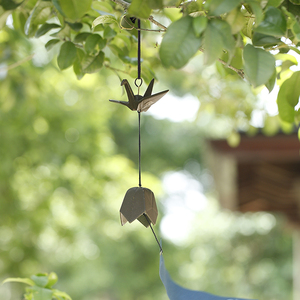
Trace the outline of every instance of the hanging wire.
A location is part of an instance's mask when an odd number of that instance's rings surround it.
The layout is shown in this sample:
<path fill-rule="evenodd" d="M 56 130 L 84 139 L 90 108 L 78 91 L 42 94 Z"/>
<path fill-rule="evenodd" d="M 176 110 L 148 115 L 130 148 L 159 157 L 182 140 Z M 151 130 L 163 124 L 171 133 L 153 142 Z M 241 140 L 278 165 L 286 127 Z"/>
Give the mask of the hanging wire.
<path fill-rule="evenodd" d="M 141 77 L 141 36 L 140 23 L 140 19 L 138 19 L 138 28 L 137 26 L 138 32 L 138 47 L 137 51 L 138 65 L 138 75 L 136 79 L 135 80 L 135 84 L 138 89 L 138 95 L 141 86 L 143 82 L 142 78 Z"/>
<path fill-rule="evenodd" d="M 140 23 L 140 19 L 138 19 L 138 79 L 141 79 L 141 38 Z"/>
<path fill-rule="evenodd" d="M 142 186 L 141 179 L 141 114 L 138 110 L 138 121 L 139 137 L 139 184 L 140 188 Z"/>
<path fill-rule="evenodd" d="M 141 77 L 141 36 L 140 23 L 140 19 L 138 19 L 138 54 L 137 52 L 138 60 L 138 76 L 135 80 L 135 84 L 138 88 L 138 95 L 139 93 L 139 89 L 143 82 L 142 78 Z M 138 126 L 139 134 L 138 132 L 139 138 L 139 187 L 143 186 L 142 185 L 141 180 L 141 113 L 142 112 L 138 111 Z M 150 221 L 148 217 L 144 214 L 145 217 L 148 222 L 152 232 L 158 245 L 160 249 L 160 254 L 162 254 L 163 250 L 153 229 Z"/>
<path fill-rule="evenodd" d="M 144 214 L 145 217 L 148 222 L 149 225 L 153 234 L 158 245 L 160 249 L 160 254 L 164 253 L 163 252 L 163 250 L 161 244 L 160 244 L 156 235 L 150 221 L 146 215 Z"/>
<path fill-rule="evenodd" d="M 138 92 L 139 94 L 139 89 L 142 83 L 141 74 L 141 40 L 140 23 L 140 19 L 138 19 L 138 47 L 137 51 L 138 61 L 138 76 L 135 81 L 135 84 L 138 88 Z M 141 114 L 139 110 L 138 113 L 138 119 L 139 137 L 139 184 L 140 188 L 142 186 L 141 179 Z M 137 82 L 139 79 L 139 85 Z"/>

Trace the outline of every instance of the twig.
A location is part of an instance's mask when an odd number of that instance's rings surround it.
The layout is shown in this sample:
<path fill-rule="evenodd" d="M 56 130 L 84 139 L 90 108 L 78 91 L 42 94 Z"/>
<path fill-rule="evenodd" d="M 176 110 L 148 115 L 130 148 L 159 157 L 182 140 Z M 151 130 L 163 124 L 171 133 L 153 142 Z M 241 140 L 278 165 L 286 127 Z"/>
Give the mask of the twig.
<path fill-rule="evenodd" d="M 105 67 L 115 72 L 119 72 L 130 75 L 131 74 L 127 71 L 122 70 L 112 67 L 108 65 L 104 65 Z"/>
<path fill-rule="evenodd" d="M 224 61 L 222 59 L 218 58 L 218 61 L 224 65 L 226 67 L 234 71 L 243 79 L 244 79 L 245 75 L 243 70 L 242 69 L 238 69 L 228 64 Z"/>
<path fill-rule="evenodd" d="M 34 54 L 31 54 L 31 55 L 22 59 L 21 60 L 10 65 L 5 67 L 1 67 L 0 70 L 0 71 L 4 70 L 8 71 L 12 69 L 17 67 L 27 61 L 31 60 L 33 58 Z"/>
<path fill-rule="evenodd" d="M 160 23 L 155 20 L 154 20 L 153 16 L 150 16 L 148 19 L 148 20 L 157 26 L 161 28 L 165 31 L 167 30 L 167 27 L 166 27 Z"/>
<path fill-rule="evenodd" d="M 120 24 L 121 29 L 130 30 L 135 29 L 139 31 L 144 31 L 159 32 L 166 31 L 167 28 L 160 24 L 160 25 L 164 27 L 166 29 L 157 29 L 159 30 L 152 29 L 142 28 L 138 28 L 128 22 L 129 21 L 125 18 L 124 19 L 124 20 L 129 26 L 133 26 L 131 27 L 124 27 L 121 25 Z M 125 15 L 121 18 L 123 19 L 123 17 L 124 17 L 126 16 Z M 155 20 L 152 21 L 156 22 Z M 122 20 L 121 21 L 122 24 Z"/>
<path fill-rule="evenodd" d="M 243 80 L 245 75 L 243 70 L 242 69 L 238 69 L 230 65 L 226 62 L 223 60 L 219 58 L 217 60 L 221 63 L 226 67 L 234 71 L 235 71 Z M 204 49 L 200 48 L 199 50 L 204 53 Z"/>
<path fill-rule="evenodd" d="M 115 3 L 120 4 L 118 5 L 122 6 L 125 11 L 129 8 L 130 5 L 131 4 L 123 0 L 110 0 L 113 1 Z M 162 24 L 155 20 L 152 15 L 150 16 L 149 16 L 148 20 L 165 31 L 167 30 L 167 27 L 166 27 Z M 163 30 L 155 30 L 145 29 L 141 29 L 144 31 L 155 31 L 160 32 Z"/>
<path fill-rule="evenodd" d="M 218 57 L 218 61 L 228 68 L 234 71 L 243 79 L 244 79 L 244 72 L 242 69 L 238 69 L 228 64 L 223 60 L 219 58 Z M 148 20 L 154 24 L 159 27 L 164 31 L 168 30 L 167 29 L 164 25 L 158 22 L 154 19 L 152 15 L 150 16 L 149 16 Z M 127 10 L 129 7 L 130 5 L 131 4 L 123 0 L 110 0 L 122 6 L 124 10 Z M 140 30 L 153 31 L 158 31 L 160 32 L 162 30 L 152 30 L 142 29 Z M 202 50 L 201 48 L 200 51 L 204 52 L 203 48 Z M 183 6 L 184 4 L 180 5 Z M 187 1 L 186 3 L 188 3 Z"/>
<path fill-rule="evenodd" d="M 114 2 L 122 6 L 124 10 L 127 10 L 130 5 L 131 4 L 127 2 L 122 0 L 111 0 Z"/>

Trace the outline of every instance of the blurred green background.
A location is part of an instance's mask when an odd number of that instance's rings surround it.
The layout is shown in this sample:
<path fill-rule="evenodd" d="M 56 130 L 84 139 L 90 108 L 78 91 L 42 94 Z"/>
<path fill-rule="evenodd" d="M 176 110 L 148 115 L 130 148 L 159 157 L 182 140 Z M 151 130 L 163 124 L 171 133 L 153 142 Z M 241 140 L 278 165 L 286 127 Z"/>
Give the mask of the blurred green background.
<path fill-rule="evenodd" d="M 104 69 L 98 74 L 86 76 L 79 82 L 71 70 L 60 72 L 52 59 L 55 49 L 47 55 L 38 41 L 25 39 L 9 27 L 0 32 L 0 144 L 0 282 L 8 277 L 26 277 L 39 272 L 57 272 L 59 279 L 57 287 L 66 292 L 75 300 L 135 300 L 168 299 L 158 274 L 159 262 L 159 249 L 150 230 L 136 222 L 120 227 L 119 209 L 126 190 L 138 184 L 137 159 L 137 114 L 120 105 L 111 104 L 108 99 L 124 99 L 118 76 L 110 69 Z M 175 122 L 165 118 L 159 119 L 149 113 L 142 114 L 142 183 L 154 192 L 159 209 L 159 222 L 154 228 L 163 241 L 164 255 L 167 267 L 175 281 L 188 288 L 207 291 L 218 295 L 271 300 L 292 298 L 292 235 L 283 218 L 266 213 L 243 214 L 224 211 L 219 208 L 211 174 L 205 158 L 205 138 L 210 137 L 230 136 L 237 128 L 249 129 L 252 111 L 259 103 L 246 84 L 229 79 L 192 64 L 183 71 L 194 76 L 183 77 L 180 71 L 168 72 L 161 70 L 155 92 L 167 88 L 180 97 L 187 93 L 202 97 L 203 101 L 195 119 Z M 0 300 L 22 299 L 23 284 L 11 283 L 0 286 Z M 33 59 L 7 71 L 7 66 L 33 53 Z M 167 109 L 172 112 L 173 108 L 171 103 Z"/>

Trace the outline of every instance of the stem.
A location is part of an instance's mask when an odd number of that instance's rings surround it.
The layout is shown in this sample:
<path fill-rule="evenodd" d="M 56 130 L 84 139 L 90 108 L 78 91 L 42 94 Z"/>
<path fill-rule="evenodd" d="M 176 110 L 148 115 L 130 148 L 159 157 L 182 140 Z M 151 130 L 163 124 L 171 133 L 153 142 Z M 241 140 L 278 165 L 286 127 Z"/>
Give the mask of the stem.
<path fill-rule="evenodd" d="M 118 5 L 122 6 L 125 11 L 129 8 L 130 5 L 131 4 L 123 0 L 110 0 L 113 1 L 115 3 L 120 4 Z M 149 16 L 148 20 L 165 31 L 168 28 L 166 27 L 154 19 L 153 16 Z M 153 30 L 145 29 L 141 29 L 139 30 L 148 31 L 154 31 L 161 32 L 161 30 Z"/>
<path fill-rule="evenodd" d="M 33 58 L 34 54 L 31 54 L 31 55 L 22 59 L 21 60 L 10 65 L 5 67 L 1 67 L 0 70 L 0 71 L 3 70 L 9 71 L 10 70 L 17 67 L 27 61 L 31 60 Z"/>
<path fill-rule="evenodd" d="M 226 67 L 234 71 L 243 79 L 244 79 L 244 71 L 242 69 L 238 69 L 230 65 L 223 60 L 219 58 L 217 60 L 221 63 Z M 204 53 L 204 50 L 200 48 L 199 50 Z"/>
<path fill-rule="evenodd" d="M 131 74 L 127 71 L 126 71 L 112 67 L 108 65 L 106 65 L 104 64 L 105 67 L 115 72 L 119 72 L 130 75 Z"/>

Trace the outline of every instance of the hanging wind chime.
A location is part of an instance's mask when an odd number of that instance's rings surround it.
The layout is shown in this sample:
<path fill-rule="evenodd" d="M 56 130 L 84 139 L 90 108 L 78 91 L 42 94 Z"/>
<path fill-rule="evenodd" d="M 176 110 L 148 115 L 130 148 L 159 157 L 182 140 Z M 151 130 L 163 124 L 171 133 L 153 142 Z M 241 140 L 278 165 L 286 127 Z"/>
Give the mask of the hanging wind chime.
<path fill-rule="evenodd" d="M 131 111 L 137 111 L 138 115 L 138 141 L 139 155 L 138 159 L 139 175 L 139 182 L 138 187 L 133 187 L 127 190 L 120 209 L 120 214 L 121 224 L 123 225 L 128 222 L 131 223 L 135 220 L 139 221 L 146 227 L 150 227 L 159 246 L 161 255 L 160 260 L 159 275 L 168 295 L 169 299 L 174 300 L 246 300 L 246 299 L 218 296 L 201 291 L 195 291 L 183 288 L 173 281 L 165 267 L 164 261 L 162 253 L 163 252 L 162 247 L 157 238 L 151 224 L 155 225 L 158 214 L 154 193 L 150 189 L 142 187 L 141 176 L 141 112 L 146 112 L 150 107 L 164 96 L 169 90 L 166 90 L 152 95 L 154 79 L 152 79 L 143 96 L 139 93 L 143 81 L 141 77 L 141 35 L 140 20 L 138 19 L 138 24 L 137 28 L 138 32 L 138 75 L 134 82 L 139 92 L 135 95 L 132 90 L 129 83 L 126 79 L 122 80 L 121 86 L 125 86 L 126 94 L 127 92 L 128 102 L 124 101 L 110 100 L 109 101 L 127 106 Z"/>
<path fill-rule="evenodd" d="M 152 79 L 143 96 L 140 93 L 140 88 L 143 82 L 141 75 L 141 34 L 140 21 L 138 18 L 138 28 L 137 26 L 138 34 L 138 49 L 137 53 L 138 59 L 138 75 L 134 82 L 139 92 L 135 95 L 132 90 L 129 83 L 126 79 L 122 79 L 121 86 L 125 86 L 126 94 L 127 92 L 128 102 L 124 101 L 110 100 L 109 101 L 127 106 L 131 111 L 137 111 L 138 115 L 138 125 L 139 137 L 138 141 L 139 153 L 139 183 L 138 187 L 130 188 L 126 193 L 120 209 L 120 214 L 121 224 L 124 225 L 127 221 L 131 223 L 136 219 L 142 223 L 146 227 L 150 227 L 159 246 L 162 253 L 161 246 L 156 236 L 151 224 L 155 225 L 158 214 L 154 193 L 150 189 L 142 187 L 141 176 L 141 112 L 146 112 L 150 107 L 164 96 L 169 90 L 166 90 L 152 95 L 152 92 L 154 83 L 154 79 Z"/>

